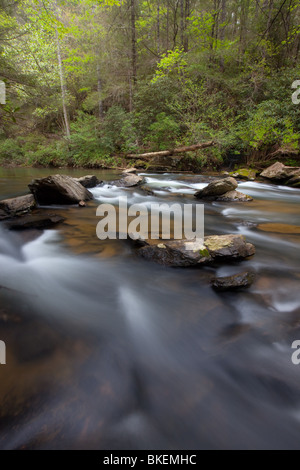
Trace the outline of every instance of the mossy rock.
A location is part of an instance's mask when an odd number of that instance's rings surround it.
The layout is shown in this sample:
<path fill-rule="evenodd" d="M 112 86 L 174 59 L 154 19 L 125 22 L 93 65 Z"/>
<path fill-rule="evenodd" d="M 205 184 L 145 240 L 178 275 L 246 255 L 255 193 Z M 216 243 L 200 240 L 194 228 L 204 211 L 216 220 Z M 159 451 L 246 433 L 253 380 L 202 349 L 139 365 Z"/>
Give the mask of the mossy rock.
<path fill-rule="evenodd" d="M 238 178 L 248 180 L 254 180 L 256 177 L 257 171 L 253 169 L 252 169 L 243 168 L 236 171 L 229 173 L 231 177 Z"/>

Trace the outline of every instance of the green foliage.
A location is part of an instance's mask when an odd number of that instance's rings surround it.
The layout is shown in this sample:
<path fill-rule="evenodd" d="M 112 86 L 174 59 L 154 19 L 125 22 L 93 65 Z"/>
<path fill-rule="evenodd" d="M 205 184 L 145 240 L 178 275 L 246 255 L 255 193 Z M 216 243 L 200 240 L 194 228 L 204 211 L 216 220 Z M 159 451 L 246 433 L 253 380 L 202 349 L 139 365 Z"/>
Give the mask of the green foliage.
<path fill-rule="evenodd" d="M 172 116 L 169 116 L 165 113 L 161 113 L 156 117 L 156 121 L 150 125 L 149 130 L 150 131 L 147 137 L 147 141 L 154 145 L 155 150 L 164 150 L 170 148 L 174 148 L 176 142 L 180 135 L 180 126 L 175 120 Z"/>
<path fill-rule="evenodd" d="M 0 163 L 3 164 L 7 165 L 12 164 L 20 164 L 24 159 L 24 153 L 19 141 L 16 139 L 8 139 L 4 140 L 0 140 Z"/>

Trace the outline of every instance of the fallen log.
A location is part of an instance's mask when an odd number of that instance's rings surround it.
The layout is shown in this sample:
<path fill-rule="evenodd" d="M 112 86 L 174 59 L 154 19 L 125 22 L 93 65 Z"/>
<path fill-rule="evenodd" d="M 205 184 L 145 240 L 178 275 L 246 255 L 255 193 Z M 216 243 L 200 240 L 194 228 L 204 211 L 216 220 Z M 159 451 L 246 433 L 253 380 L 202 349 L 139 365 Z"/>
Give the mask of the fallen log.
<path fill-rule="evenodd" d="M 147 153 L 141 154 L 129 154 L 124 157 L 127 159 L 133 159 L 148 160 L 155 157 L 164 156 L 173 156 L 180 155 L 180 154 L 201 149 L 207 148 L 215 145 L 215 141 L 209 141 L 211 142 L 207 142 L 190 146 L 187 146 L 170 150 L 154 152 Z"/>

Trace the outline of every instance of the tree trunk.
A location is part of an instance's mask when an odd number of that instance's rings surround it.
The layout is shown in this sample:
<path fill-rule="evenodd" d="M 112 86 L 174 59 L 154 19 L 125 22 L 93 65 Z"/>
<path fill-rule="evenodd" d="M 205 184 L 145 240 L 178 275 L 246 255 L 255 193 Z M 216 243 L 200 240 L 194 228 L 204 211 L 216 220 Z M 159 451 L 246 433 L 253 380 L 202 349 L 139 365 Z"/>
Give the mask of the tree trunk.
<path fill-rule="evenodd" d="M 181 42 L 181 47 L 184 48 L 185 29 L 185 24 L 184 7 L 184 0 L 180 0 L 180 24 Z"/>
<path fill-rule="evenodd" d="M 188 23 L 187 19 L 189 18 L 191 10 L 190 9 L 190 0 L 185 0 L 185 23 L 184 42 L 184 51 L 187 52 L 189 51 L 189 39 L 187 33 Z"/>
<path fill-rule="evenodd" d="M 221 41 L 224 41 L 225 37 L 225 31 L 226 27 L 225 23 L 226 19 L 226 0 L 222 0 L 221 5 L 221 23 L 220 36 L 219 36 Z M 222 72 L 224 72 L 224 60 L 223 56 L 220 60 L 220 67 Z"/>
<path fill-rule="evenodd" d="M 130 159 L 136 159 L 147 160 L 157 156 L 173 156 L 192 151 L 194 151 L 211 147 L 215 145 L 215 141 L 210 141 L 208 142 L 207 142 L 190 146 L 181 147 L 181 148 L 172 149 L 164 151 L 146 153 L 142 154 L 130 154 L 126 156 L 125 157 L 125 158 Z"/>
<path fill-rule="evenodd" d="M 57 52 L 59 67 L 59 71 L 61 87 L 62 101 L 64 120 L 65 127 L 66 133 L 67 138 L 69 139 L 71 134 L 70 131 L 70 126 L 66 100 L 67 94 L 67 87 L 66 89 L 64 70 L 62 61 L 61 48 L 58 32 L 57 27 L 55 29 L 56 34 L 57 48 Z"/>
<path fill-rule="evenodd" d="M 160 54 L 160 0 L 158 0 L 157 9 L 157 49 L 158 57 Z"/>
<path fill-rule="evenodd" d="M 130 0 L 131 10 L 131 32 L 132 54 L 132 77 L 133 87 L 135 87 L 137 82 L 137 47 L 136 26 L 136 0 Z"/>

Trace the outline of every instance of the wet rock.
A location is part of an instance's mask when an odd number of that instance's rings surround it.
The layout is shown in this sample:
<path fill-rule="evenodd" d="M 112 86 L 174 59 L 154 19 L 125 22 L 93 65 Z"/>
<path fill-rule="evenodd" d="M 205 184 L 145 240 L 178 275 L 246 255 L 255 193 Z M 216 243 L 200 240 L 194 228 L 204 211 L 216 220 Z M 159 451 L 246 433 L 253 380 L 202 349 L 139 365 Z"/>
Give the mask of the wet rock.
<path fill-rule="evenodd" d="M 238 186 L 238 184 L 234 178 L 230 177 L 214 181 L 210 183 L 207 187 L 202 190 L 198 191 L 195 195 L 196 198 L 201 199 L 209 198 L 213 199 L 223 195 L 228 192 L 236 190 Z"/>
<path fill-rule="evenodd" d="M 249 202 L 253 201 L 253 198 L 245 194 L 238 191 L 230 191 L 217 198 L 217 201 L 232 202 Z"/>
<path fill-rule="evenodd" d="M 55 175 L 50 177 L 34 180 L 29 186 L 29 188 L 33 194 L 37 202 L 41 205 L 64 205 L 77 204 L 81 201 L 87 201 L 93 199 L 93 195 L 77 181 L 75 179 L 65 175 Z"/>
<path fill-rule="evenodd" d="M 236 289 L 246 288 L 250 287 L 253 283 L 255 279 L 255 274 L 250 272 L 244 272 L 238 274 L 226 277 L 217 278 L 213 279 L 211 283 L 213 288 L 219 291 L 238 290 Z"/>
<path fill-rule="evenodd" d="M 139 186 L 139 185 L 143 184 L 144 180 L 142 177 L 137 175 L 132 174 L 127 176 L 126 176 L 120 180 L 114 183 L 116 186 L 128 188 L 131 187 Z"/>
<path fill-rule="evenodd" d="M 6 212 L 1 209 L 0 210 L 0 221 L 10 218 L 10 217 Z"/>
<path fill-rule="evenodd" d="M 141 189 L 144 192 L 148 195 L 153 196 L 155 195 L 154 191 L 150 189 L 150 188 L 146 186 L 142 186 Z"/>
<path fill-rule="evenodd" d="M 87 175 L 80 178 L 74 178 L 76 181 L 80 183 L 83 187 L 88 188 L 93 188 L 97 186 L 103 182 L 99 180 L 98 179 L 95 175 Z"/>
<path fill-rule="evenodd" d="M 300 177 L 300 168 L 296 167 L 289 167 L 279 162 L 277 162 L 262 172 L 260 176 L 261 176 L 275 182 L 281 182 L 289 180 L 294 177 Z"/>
<path fill-rule="evenodd" d="M 34 197 L 31 193 L 29 195 L 18 197 L 0 201 L 0 210 L 4 219 L 6 214 L 12 217 L 18 215 L 30 212 L 34 208 L 36 204 Z"/>
<path fill-rule="evenodd" d="M 136 169 L 138 168 L 130 168 L 125 170 L 121 173 L 124 175 L 136 174 L 138 170 Z"/>
<path fill-rule="evenodd" d="M 300 173 L 299 176 L 295 176 L 288 180 L 285 184 L 288 186 L 290 186 L 296 188 L 300 188 Z"/>
<path fill-rule="evenodd" d="M 243 168 L 231 173 L 229 175 L 235 178 L 244 180 L 249 181 L 254 181 L 257 173 L 256 170 L 244 168 Z"/>
<path fill-rule="evenodd" d="M 242 259 L 249 257 L 255 254 L 255 247 L 251 244 L 247 243 L 244 237 L 240 235 L 224 235 L 220 236 L 213 236 L 205 237 L 205 239 L 197 242 L 184 240 L 176 241 L 161 241 L 153 244 L 153 242 L 144 242 L 144 245 L 136 251 L 138 255 L 148 260 L 154 261 L 165 266 L 180 267 L 185 267 L 209 264 L 215 261 L 224 261 Z"/>
<path fill-rule="evenodd" d="M 62 222 L 66 219 L 62 217 L 55 214 L 37 214 L 33 215 L 23 216 L 6 223 L 9 230 L 14 230 L 18 231 L 32 229 L 36 229 L 41 230 L 52 227 Z"/>

